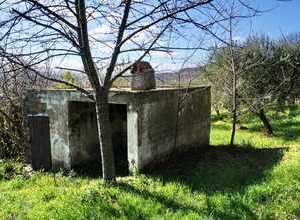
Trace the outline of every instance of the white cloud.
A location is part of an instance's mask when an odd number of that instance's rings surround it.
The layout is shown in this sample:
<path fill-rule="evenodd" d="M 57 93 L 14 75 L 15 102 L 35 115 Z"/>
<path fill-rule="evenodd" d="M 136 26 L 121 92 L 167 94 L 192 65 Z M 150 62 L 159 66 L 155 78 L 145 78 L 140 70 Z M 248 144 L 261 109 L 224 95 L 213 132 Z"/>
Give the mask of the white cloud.
<path fill-rule="evenodd" d="M 242 36 L 235 36 L 234 35 L 233 40 L 240 43 L 246 40 L 246 38 Z"/>
<path fill-rule="evenodd" d="M 168 52 L 160 51 L 151 51 L 150 54 L 152 57 L 172 57 L 177 55 L 177 52 L 173 51 Z"/>
<path fill-rule="evenodd" d="M 101 37 L 104 35 L 108 34 L 112 31 L 111 30 L 110 26 L 109 26 L 106 24 L 99 26 L 90 30 L 89 33 L 92 36 L 96 38 Z"/>
<path fill-rule="evenodd" d="M 52 65 L 55 69 L 57 67 L 64 68 L 69 68 L 74 69 L 83 70 L 83 66 L 81 61 L 79 57 L 67 57 L 63 59 L 56 59 L 52 60 Z"/>

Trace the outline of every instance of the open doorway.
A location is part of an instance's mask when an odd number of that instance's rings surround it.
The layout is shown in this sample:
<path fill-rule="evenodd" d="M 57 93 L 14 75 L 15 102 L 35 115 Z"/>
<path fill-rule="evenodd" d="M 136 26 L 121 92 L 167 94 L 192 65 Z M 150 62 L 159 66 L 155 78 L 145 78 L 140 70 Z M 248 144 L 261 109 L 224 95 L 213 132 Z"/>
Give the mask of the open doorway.
<path fill-rule="evenodd" d="M 110 104 L 109 106 L 110 114 L 110 118 L 112 133 L 112 143 L 114 148 L 114 152 L 116 165 L 116 171 L 117 175 L 122 175 L 120 176 L 128 175 L 129 173 L 128 160 L 127 127 L 127 106 L 123 104 Z"/>
<path fill-rule="evenodd" d="M 88 102 L 71 101 L 69 104 L 69 137 L 71 164 L 72 169 L 83 174 L 96 175 L 101 175 L 101 156 L 99 146 L 97 123 L 95 108 L 94 103 Z M 118 176 L 128 175 L 129 171 L 128 172 L 127 133 L 127 106 L 122 104 L 109 104 L 112 139 L 114 150 L 116 168 L 116 172 Z"/>

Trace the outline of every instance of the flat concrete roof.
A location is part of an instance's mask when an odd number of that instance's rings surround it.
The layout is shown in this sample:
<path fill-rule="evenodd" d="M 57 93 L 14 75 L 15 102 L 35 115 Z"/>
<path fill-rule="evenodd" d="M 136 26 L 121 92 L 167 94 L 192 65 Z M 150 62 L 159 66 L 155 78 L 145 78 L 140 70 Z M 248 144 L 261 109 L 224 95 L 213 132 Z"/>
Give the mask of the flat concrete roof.
<path fill-rule="evenodd" d="M 187 90 L 204 89 L 209 87 L 211 86 L 188 86 L 190 87 L 185 86 L 179 87 L 170 86 L 166 86 L 164 87 L 159 87 L 154 89 L 146 90 L 134 90 L 129 87 L 113 87 L 109 90 L 112 92 L 116 92 L 135 93 L 145 93 L 162 91 L 171 90 L 171 91 L 182 90 Z M 60 89 L 50 88 L 48 89 L 30 89 L 27 91 L 40 91 L 45 92 L 50 91 L 48 92 L 54 91 L 56 92 L 61 91 L 68 92 L 68 91 L 72 92 L 76 91 L 81 92 L 76 89 Z M 84 90 L 93 92 L 93 89 L 89 88 Z"/>

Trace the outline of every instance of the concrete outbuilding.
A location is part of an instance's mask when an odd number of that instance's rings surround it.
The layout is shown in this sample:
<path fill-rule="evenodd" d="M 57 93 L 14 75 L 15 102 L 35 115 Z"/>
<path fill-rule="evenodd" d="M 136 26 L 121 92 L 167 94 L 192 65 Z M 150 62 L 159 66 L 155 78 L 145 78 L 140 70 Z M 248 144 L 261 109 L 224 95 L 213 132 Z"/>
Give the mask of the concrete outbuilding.
<path fill-rule="evenodd" d="M 194 147 L 204 147 L 209 144 L 210 124 L 210 87 L 193 87 L 191 88 L 161 88 L 145 91 L 138 91 L 127 89 L 112 89 L 109 94 L 110 112 L 110 119 L 112 127 L 112 136 L 117 168 L 132 170 L 141 170 L 157 161 L 163 160 L 166 155 L 175 151 L 179 152 Z M 69 169 L 100 161 L 100 154 L 94 103 L 83 94 L 75 90 L 29 90 L 25 100 L 25 108 L 30 127 L 31 147 L 29 154 L 34 168 L 56 169 L 61 168 Z"/>

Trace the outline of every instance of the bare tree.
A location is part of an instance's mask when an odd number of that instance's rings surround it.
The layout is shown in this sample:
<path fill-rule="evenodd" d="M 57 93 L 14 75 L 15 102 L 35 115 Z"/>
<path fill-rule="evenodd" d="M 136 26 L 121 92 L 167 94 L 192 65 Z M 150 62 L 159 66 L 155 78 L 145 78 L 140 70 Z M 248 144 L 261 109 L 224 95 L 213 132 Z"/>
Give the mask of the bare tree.
<path fill-rule="evenodd" d="M 115 181 L 115 167 L 109 119 L 108 100 L 108 93 L 114 81 L 128 71 L 133 63 L 125 65 L 120 69 L 115 67 L 122 64 L 126 58 L 131 57 L 132 60 L 139 61 L 150 55 L 152 51 L 157 51 L 169 53 L 173 50 L 188 50 L 192 48 L 202 48 L 198 46 L 181 47 L 176 43 L 179 37 L 185 38 L 189 37 L 183 32 L 189 28 L 195 28 L 217 39 L 222 40 L 214 29 L 216 25 L 225 22 L 228 17 L 224 11 L 227 7 L 227 1 L 217 0 L 175 0 L 142 1 L 137 0 L 111 1 L 102 0 L 98 1 L 93 0 L 89 1 L 81 0 L 49 0 L 41 1 L 35 0 L 15 1 L 3 0 L 0 9 L 1 14 L 0 55 L 4 57 L 9 61 L 17 64 L 24 69 L 32 71 L 37 75 L 46 79 L 67 84 L 85 94 L 95 102 L 100 146 L 101 152 L 103 177 L 105 181 Z M 73 59 L 82 63 L 83 69 L 78 72 L 87 76 L 93 90 L 93 94 L 77 85 L 49 76 L 45 76 L 42 71 L 46 62 L 50 60 L 54 62 L 58 60 Z M 61 66 L 62 69 L 68 69 Z"/>
<path fill-rule="evenodd" d="M 219 71 L 218 78 L 217 80 L 214 75 L 213 77 L 208 76 L 207 78 L 213 86 L 216 93 L 214 97 L 218 105 L 220 103 L 226 103 L 227 107 L 230 112 L 232 116 L 232 126 L 230 138 L 230 145 L 233 146 L 235 137 L 236 130 L 236 126 L 238 121 L 238 83 L 238 77 L 241 71 L 243 71 L 248 67 L 243 63 L 239 62 L 242 56 L 241 49 L 242 45 L 235 41 L 235 37 L 236 27 L 241 20 L 246 18 L 247 19 L 255 16 L 261 12 L 253 8 L 246 4 L 238 5 L 237 1 L 231 0 L 228 8 L 225 12 L 228 18 L 226 24 L 221 27 L 224 31 L 224 37 L 222 46 L 216 46 L 215 51 L 212 55 L 210 62 L 217 64 L 212 68 L 217 68 L 211 71 Z M 244 9 L 246 9 L 249 11 L 245 14 L 240 12 Z M 219 94 L 221 90 L 224 95 Z"/>
<path fill-rule="evenodd" d="M 235 132 L 236 128 L 237 116 L 237 79 L 236 66 L 234 52 L 234 48 L 233 29 L 232 18 L 234 14 L 234 6 L 235 8 L 234 1 L 233 1 L 231 6 L 229 22 L 229 39 L 230 45 L 229 43 L 230 59 L 230 63 L 232 79 L 232 128 L 231 132 L 230 145 L 233 146 L 234 144 Z"/>

